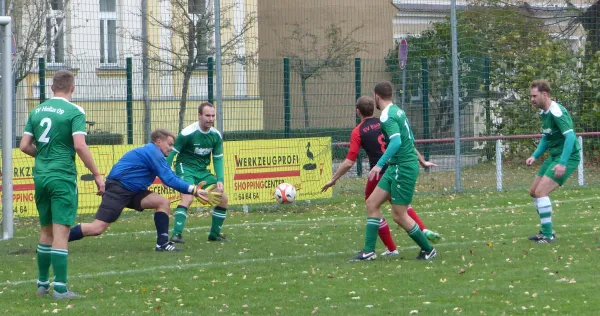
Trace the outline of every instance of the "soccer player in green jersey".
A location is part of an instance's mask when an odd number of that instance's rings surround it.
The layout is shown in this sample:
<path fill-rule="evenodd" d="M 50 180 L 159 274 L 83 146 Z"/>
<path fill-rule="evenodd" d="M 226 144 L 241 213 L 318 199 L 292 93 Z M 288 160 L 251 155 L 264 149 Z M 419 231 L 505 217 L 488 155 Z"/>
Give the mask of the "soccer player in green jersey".
<path fill-rule="evenodd" d="M 365 247 L 350 261 L 357 261 L 372 260 L 376 258 L 375 248 L 380 222 L 382 217 L 381 206 L 391 198 L 392 210 L 394 221 L 406 230 L 408 234 L 421 248 L 416 259 L 423 260 L 431 260 L 437 255 L 436 251 L 414 220 L 407 214 L 408 206 L 411 204 L 419 171 L 419 157 L 414 145 L 414 138 L 407 119 L 405 112 L 392 102 L 393 88 L 391 82 L 385 81 L 377 84 L 374 88 L 374 98 L 378 109 L 382 111 L 380 116 L 381 128 L 387 148 L 375 166 L 369 172 L 369 180 L 378 178 L 382 169 L 389 163 L 387 168 L 377 186 L 366 202 L 367 212 L 367 220 L 365 242 Z"/>
<path fill-rule="evenodd" d="M 580 161 L 580 146 L 576 139 L 572 119 L 565 108 L 551 99 L 551 88 L 546 80 L 535 80 L 530 87 L 530 98 L 533 105 L 540 110 L 540 116 L 542 123 L 542 136 L 541 140 L 532 156 L 526 160 L 526 165 L 530 166 L 548 150 L 550 156 L 544 161 L 531 185 L 529 192 L 533 199 L 541 221 L 541 231 L 537 235 L 528 238 L 539 243 L 552 243 L 556 240 L 552 227 L 552 207 L 549 194 L 562 185 L 578 166 Z"/>
<path fill-rule="evenodd" d="M 53 298 L 68 299 L 82 297 L 67 289 L 68 240 L 70 227 L 74 223 L 78 209 L 77 175 L 75 160 L 76 153 L 93 175 L 98 190 L 97 195 L 103 195 L 105 183 L 95 164 L 91 153 L 85 141 L 86 131 L 84 109 L 70 101 L 75 88 L 73 75 L 70 71 L 60 70 L 54 74 L 51 88 L 54 93 L 54 97 L 34 108 L 29 115 L 20 144 L 21 151 L 35 158 L 34 172 L 35 200 L 41 227 L 39 242 L 37 249 L 38 277 L 36 296 L 49 295 L 49 270 L 52 265 L 54 272 L 54 287 Z"/>
<path fill-rule="evenodd" d="M 208 102 L 204 102 L 198 106 L 198 121 L 188 126 L 181 131 L 176 139 L 173 150 L 166 160 L 170 167 L 176 155 L 175 168 L 175 173 L 188 183 L 198 183 L 204 181 L 207 186 L 216 185 L 215 192 L 222 192 L 221 201 L 213 210 L 212 217 L 212 225 L 207 240 L 212 241 L 225 242 L 229 240 L 220 232 L 227 213 L 228 199 L 224 191 L 224 176 L 223 143 L 221 134 L 213 126 L 216 117 L 214 105 Z M 187 217 L 187 211 L 193 200 L 193 195 L 181 194 L 181 200 L 175 211 L 174 227 L 171 241 L 178 243 L 184 243 L 182 234 Z M 216 176 L 210 173 L 207 169 L 212 156 Z"/>

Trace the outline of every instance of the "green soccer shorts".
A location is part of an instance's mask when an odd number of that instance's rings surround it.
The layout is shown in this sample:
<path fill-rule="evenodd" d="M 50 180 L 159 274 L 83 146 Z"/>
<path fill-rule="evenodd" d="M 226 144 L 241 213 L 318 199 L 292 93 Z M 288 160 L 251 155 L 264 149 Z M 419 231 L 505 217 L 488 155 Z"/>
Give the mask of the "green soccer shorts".
<path fill-rule="evenodd" d="M 54 176 L 34 175 L 35 192 L 34 197 L 39 216 L 41 226 L 45 226 L 53 224 L 60 224 L 70 226 L 74 224 L 77 215 L 78 203 L 77 181 L 75 177 L 60 177 Z"/>
<path fill-rule="evenodd" d="M 554 170 L 552 170 L 560 161 L 560 157 L 548 157 L 543 163 L 540 168 L 537 175 L 541 177 L 546 176 L 550 178 L 556 182 L 561 186 L 562 186 L 571 174 L 577 169 L 580 162 L 579 157 L 575 158 L 570 158 L 567 163 L 565 174 L 561 177 L 557 179 L 554 175 Z"/>
<path fill-rule="evenodd" d="M 418 162 L 415 161 L 415 163 L 405 164 L 390 165 L 385 172 L 378 184 L 378 187 L 390 193 L 391 197 L 391 203 L 395 205 L 410 205 L 413 198 L 415 187 L 419 172 L 419 167 Z"/>
<path fill-rule="evenodd" d="M 178 165 L 176 169 L 176 174 L 184 181 L 190 184 L 195 185 L 205 180 L 207 186 L 217 183 L 217 178 L 207 170 L 200 170 L 193 168 L 187 167 L 183 165 Z"/>

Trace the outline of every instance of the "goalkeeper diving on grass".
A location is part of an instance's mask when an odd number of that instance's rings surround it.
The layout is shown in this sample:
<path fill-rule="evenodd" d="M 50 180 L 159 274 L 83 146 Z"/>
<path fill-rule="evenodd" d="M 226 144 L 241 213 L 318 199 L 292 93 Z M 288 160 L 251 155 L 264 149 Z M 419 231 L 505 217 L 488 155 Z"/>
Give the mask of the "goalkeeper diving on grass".
<path fill-rule="evenodd" d="M 214 105 L 208 102 L 203 102 L 198 107 L 198 121 L 184 128 L 179 134 L 176 140 L 172 151 L 167 158 L 167 162 L 170 167 L 176 155 L 175 168 L 176 174 L 186 182 L 195 183 L 204 182 L 210 186 L 215 186 L 214 191 L 221 193 L 220 203 L 209 203 L 215 206 L 212 213 L 212 221 L 208 241 L 219 242 L 225 242 L 230 241 L 220 231 L 225 220 L 228 203 L 228 198 L 224 191 L 224 176 L 223 141 L 220 132 L 213 127 L 216 117 Z M 194 198 L 189 194 L 182 192 L 181 200 L 174 213 L 174 226 L 171 241 L 177 243 L 184 243 L 182 235 L 187 216 L 187 212 Z M 211 160 L 212 155 L 215 176 L 207 168 Z"/>
<path fill-rule="evenodd" d="M 124 208 L 128 208 L 140 211 L 147 209 L 155 209 L 154 218 L 157 234 L 156 251 L 179 251 L 183 249 L 174 246 L 173 242 L 168 240 L 170 200 L 147 189 L 157 177 L 167 186 L 179 191 L 196 197 L 205 203 L 221 204 L 221 193 L 213 191 L 209 188 L 205 188 L 206 183 L 190 184 L 180 179 L 176 175 L 169 167 L 165 159 L 173 148 L 175 136 L 167 130 L 157 129 L 151 133 L 151 142 L 142 147 L 136 148 L 126 153 L 113 167 L 107 177 L 105 190 L 94 221 L 90 223 L 79 224 L 70 229 L 69 242 L 81 239 L 87 236 L 96 236 L 101 234 L 114 222 L 119 218 Z"/>

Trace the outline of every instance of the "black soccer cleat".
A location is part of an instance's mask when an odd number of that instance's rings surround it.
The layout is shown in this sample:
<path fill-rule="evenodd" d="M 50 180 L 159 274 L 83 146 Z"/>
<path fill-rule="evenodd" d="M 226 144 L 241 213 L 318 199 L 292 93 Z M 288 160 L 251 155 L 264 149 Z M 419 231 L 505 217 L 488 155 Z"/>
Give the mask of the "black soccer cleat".
<path fill-rule="evenodd" d="M 528 237 L 528 240 L 534 241 L 538 241 L 546 237 L 543 235 L 541 229 L 538 234 L 533 236 Z M 554 231 L 552 234 L 552 239 L 555 239 L 556 237 Z"/>
<path fill-rule="evenodd" d="M 360 251 L 358 254 L 348 260 L 351 261 L 366 261 L 375 260 L 377 257 L 376 253 L 373 251 Z"/>
<path fill-rule="evenodd" d="M 177 235 L 173 235 L 170 240 L 171 241 L 174 243 L 179 243 L 184 244 L 185 242 L 182 237 L 182 234 L 175 234 Z"/>
<path fill-rule="evenodd" d="M 557 240 L 554 237 L 554 236 L 550 238 L 547 237 L 542 235 L 542 238 L 536 241 L 536 243 L 541 244 L 548 244 L 553 243 Z"/>
<path fill-rule="evenodd" d="M 181 248 L 175 247 L 173 242 L 171 241 L 168 242 L 160 246 L 158 245 L 157 244 L 155 250 L 158 251 L 167 251 L 169 252 L 180 251 L 184 250 Z"/>
<path fill-rule="evenodd" d="M 434 247 L 431 251 L 428 251 L 421 249 L 417 257 L 415 258 L 418 260 L 428 260 L 426 261 L 433 260 L 437 255 L 437 253 Z"/>
<path fill-rule="evenodd" d="M 211 237 L 209 234 L 208 239 L 208 241 L 217 242 L 230 242 L 230 241 L 225 234 L 220 233 L 215 237 Z"/>

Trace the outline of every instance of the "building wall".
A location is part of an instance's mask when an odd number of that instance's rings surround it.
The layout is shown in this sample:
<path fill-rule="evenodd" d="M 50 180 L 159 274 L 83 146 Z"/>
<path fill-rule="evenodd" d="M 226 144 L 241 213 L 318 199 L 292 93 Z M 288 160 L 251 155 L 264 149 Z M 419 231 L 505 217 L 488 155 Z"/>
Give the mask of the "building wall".
<path fill-rule="evenodd" d="M 115 102 L 122 103 L 126 96 L 126 57 L 133 57 L 133 98 L 138 100 L 143 96 L 141 51 L 143 43 L 131 37 L 141 35 L 142 23 L 141 11 L 139 1 L 127 0 L 117 1 L 117 63 L 108 67 L 100 63 L 100 9 L 98 1 L 80 0 L 71 0 L 66 8 L 67 22 L 65 39 L 66 43 L 66 62 L 62 65 L 49 64 L 46 73 L 46 97 L 52 97 L 51 87 L 54 70 L 65 68 L 72 70 L 76 75 L 76 86 L 75 99 L 83 103 L 91 102 L 104 114 L 97 117 L 99 126 L 105 125 L 102 129 L 110 129 L 112 124 L 120 126 L 119 119 L 123 118 L 114 107 Z M 235 64 L 223 66 L 223 99 L 236 100 L 224 102 L 224 130 L 249 129 L 262 129 L 262 116 L 254 114 L 256 109 L 262 109 L 262 102 L 259 98 L 257 66 L 246 66 Z M 150 74 L 149 97 L 154 100 L 169 100 L 159 102 L 153 101 L 152 106 L 157 108 L 157 121 L 171 122 L 176 121 L 177 113 L 167 109 L 178 108 L 177 99 L 181 96 L 183 76 L 180 72 L 162 71 L 158 69 L 169 69 L 152 62 L 150 66 Z M 21 133 L 31 106 L 39 101 L 32 100 L 39 97 L 38 69 L 36 69 L 22 83 L 18 90 L 17 101 L 17 118 L 16 122 L 17 134 Z M 226 0 L 222 2 L 222 8 L 238 5 L 227 15 L 234 27 L 222 32 L 223 43 L 231 38 L 234 28 L 240 28 L 245 15 L 256 11 L 256 0 Z M 189 113 L 195 113 L 196 102 L 208 99 L 208 78 L 206 69 L 193 72 L 187 93 Z M 161 21 L 167 24 L 173 17 L 173 3 L 157 0 L 148 0 L 149 21 Z M 159 27 L 157 22 L 148 22 L 148 37 L 150 41 L 164 45 L 181 45 L 167 29 Z M 256 22 L 245 37 L 245 52 L 252 54 L 258 48 L 258 22 Z M 155 47 L 149 47 L 149 54 L 168 58 L 170 54 Z M 235 123 L 242 116 L 239 112 L 240 107 L 250 111 L 245 117 L 249 122 Z M 135 117 L 135 124 L 142 124 L 141 118 Z M 169 120 L 164 114 L 175 115 Z M 94 117 L 95 109 L 87 114 Z M 21 23 L 26 23 L 28 17 L 24 17 Z M 124 131 L 124 126 L 115 129 Z"/>
<path fill-rule="evenodd" d="M 370 94 L 373 82 L 389 78 L 385 71 L 384 57 L 393 46 L 392 20 L 397 10 L 389 1 L 378 0 L 370 1 L 352 0 L 348 1 L 328 2 L 312 0 L 304 1 L 290 1 L 258 0 L 258 8 L 260 23 L 258 29 L 260 42 L 259 53 L 260 90 L 264 103 L 265 111 L 264 115 L 265 127 L 271 129 L 283 129 L 283 56 L 282 51 L 284 43 L 283 39 L 290 36 L 295 24 L 300 24 L 319 37 L 319 43 L 323 45 L 324 31 L 329 24 L 345 21 L 342 25 L 346 33 L 357 26 L 364 25 L 356 34 L 355 40 L 370 42 L 363 52 L 356 55 L 364 60 L 365 67 L 362 73 L 363 94 Z M 351 60 L 343 71 L 330 71 L 319 78 L 309 79 L 307 89 L 310 110 L 309 114 L 311 127 L 349 127 L 355 125 L 354 108 L 355 99 L 354 68 L 353 61 Z M 292 128 L 304 127 L 301 87 L 299 75 L 291 73 L 291 104 Z"/>
<path fill-rule="evenodd" d="M 72 102 L 84 108 L 86 115 L 86 120 L 97 123 L 90 130 L 114 133 L 123 135 L 123 141 L 127 142 L 127 105 L 125 100 L 104 101 L 79 99 L 75 94 Z M 223 131 L 262 130 L 262 103 L 258 100 L 224 100 L 223 125 Z M 179 132 L 178 125 L 179 101 L 175 100 L 151 100 L 151 129 L 164 128 L 175 133 Z M 133 112 L 133 144 L 145 144 L 143 123 L 144 109 L 144 102 L 140 100 L 134 100 L 132 106 Z M 185 114 L 184 127 L 198 120 L 196 107 L 204 100 L 188 101 Z M 23 101 L 29 111 L 39 104 L 39 100 L 31 99 Z M 17 135 L 21 134 L 23 127 L 17 129 Z"/>

